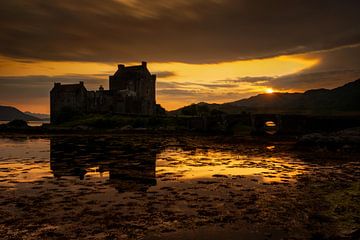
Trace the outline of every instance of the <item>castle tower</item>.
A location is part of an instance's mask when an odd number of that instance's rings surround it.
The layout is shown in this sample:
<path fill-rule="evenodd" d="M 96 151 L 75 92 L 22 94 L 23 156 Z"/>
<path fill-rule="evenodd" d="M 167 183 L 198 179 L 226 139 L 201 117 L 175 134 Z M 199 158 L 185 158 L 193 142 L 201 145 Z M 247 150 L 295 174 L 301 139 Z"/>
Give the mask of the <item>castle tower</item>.
<path fill-rule="evenodd" d="M 114 75 L 109 77 L 109 81 L 110 91 L 116 92 L 123 91 L 128 91 L 129 95 L 134 96 L 133 102 L 137 102 L 137 107 L 141 107 L 136 111 L 140 114 L 153 114 L 155 110 L 156 101 L 155 96 L 155 92 L 156 76 L 151 74 L 147 67 L 147 62 L 142 62 L 141 65 L 131 66 L 126 66 L 120 63 L 117 70 Z"/>

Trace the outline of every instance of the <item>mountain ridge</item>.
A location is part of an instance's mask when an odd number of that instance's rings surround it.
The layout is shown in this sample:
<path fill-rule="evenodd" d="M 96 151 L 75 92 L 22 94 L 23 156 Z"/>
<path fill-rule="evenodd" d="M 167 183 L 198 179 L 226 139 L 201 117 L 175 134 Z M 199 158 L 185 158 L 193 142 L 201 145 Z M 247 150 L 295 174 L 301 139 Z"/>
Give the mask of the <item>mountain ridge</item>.
<path fill-rule="evenodd" d="M 22 112 L 24 113 L 31 116 L 38 118 L 42 120 L 48 120 L 50 119 L 50 115 L 48 114 L 39 113 L 35 113 L 27 111 L 24 111 L 26 112 Z"/>
<path fill-rule="evenodd" d="M 21 120 L 28 121 L 37 121 L 42 120 L 38 118 L 24 113 L 17 109 L 17 108 L 9 106 L 0 106 L 0 120 L 3 121 Z"/>
<path fill-rule="evenodd" d="M 204 104 L 208 107 L 210 111 L 214 110 L 221 111 L 226 113 L 253 112 L 292 113 L 313 114 L 330 114 L 355 112 L 360 113 L 360 79 L 354 81 L 333 89 L 311 89 L 301 93 L 284 93 L 276 92 L 269 94 L 260 94 L 247 98 L 231 102 L 220 104 L 209 104 L 205 103 L 193 104 L 170 112 L 173 114 L 180 114 L 187 109 L 197 106 L 201 106 L 200 108 L 205 109 Z"/>

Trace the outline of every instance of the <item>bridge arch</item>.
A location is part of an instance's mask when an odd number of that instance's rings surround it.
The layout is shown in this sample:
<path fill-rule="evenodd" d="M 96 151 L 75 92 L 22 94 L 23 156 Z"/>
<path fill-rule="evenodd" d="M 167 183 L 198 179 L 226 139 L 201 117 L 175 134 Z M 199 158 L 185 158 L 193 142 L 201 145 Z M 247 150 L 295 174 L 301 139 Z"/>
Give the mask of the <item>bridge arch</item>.
<path fill-rule="evenodd" d="M 281 116 L 277 114 L 255 114 L 251 116 L 252 132 L 255 134 L 261 134 L 261 135 L 265 134 L 269 135 L 273 135 L 277 133 L 281 130 Z"/>

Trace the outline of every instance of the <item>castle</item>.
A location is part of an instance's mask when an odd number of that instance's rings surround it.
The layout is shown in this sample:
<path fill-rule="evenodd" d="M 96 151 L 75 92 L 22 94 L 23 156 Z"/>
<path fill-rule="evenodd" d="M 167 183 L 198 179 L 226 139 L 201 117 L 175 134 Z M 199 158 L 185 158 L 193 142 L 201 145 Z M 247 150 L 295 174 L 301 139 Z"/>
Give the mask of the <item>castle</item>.
<path fill-rule="evenodd" d="M 95 113 L 104 114 L 108 113 L 119 114 L 154 115 L 160 106 L 156 104 L 156 95 L 155 91 L 156 75 L 152 75 L 148 70 L 146 61 L 140 65 L 132 66 L 118 65 L 118 69 L 113 76 L 109 76 L 109 90 L 105 90 L 101 85 L 98 91 L 88 91 L 85 87 L 83 82 L 76 84 L 67 84 L 55 83 L 53 88 L 50 92 L 50 101 L 51 123 L 60 123 L 76 115 Z"/>

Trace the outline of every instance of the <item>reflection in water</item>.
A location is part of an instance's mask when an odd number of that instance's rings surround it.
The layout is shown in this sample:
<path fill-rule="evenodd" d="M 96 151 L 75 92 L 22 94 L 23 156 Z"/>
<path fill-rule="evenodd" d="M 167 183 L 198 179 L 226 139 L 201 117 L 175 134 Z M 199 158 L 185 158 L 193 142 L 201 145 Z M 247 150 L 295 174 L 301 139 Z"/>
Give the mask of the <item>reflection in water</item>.
<path fill-rule="evenodd" d="M 0 183 L 14 186 L 18 183 L 40 181 L 44 178 L 54 177 L 59 180 L 73 177 L 93 183 L 98 180 L 111 185 L 120 192 L 143 192 L 158 184 L 160 188 L 170 182 L 187 181 L 195 181 L 201 179 L 211 179 L 225 177 L 238 177 L 247 176 L 262 182 L 294 182 L 297 176 L 306 173 L 306 167 L 303 162 L 288 156 L 275 157 L 252 154 L 248 155 L 241 150 L 194 147 L 188 147 L 191 145 L 161 147 L 161 141 L 157 140 L 149 141 L 145 139 L 75 137 L 53 137 L 49 139 L 26 139 L 12 140 L 0 139 L 2 150 L 0 154 L 1 162 L 0 178 L 6 179 Z M 275 147 L 270 146 L 263 148 L 272 151 Z"/>
<path fill-rule="evenodd" d="M 49 140 L 45 139 L 11 138 L 13 139 L 0 138 L 0 185 L 14 186 L 18 183 L 31 182 L 37 181 L 43 178 L 52 176 L 51 172 L 49 172 Z"/>
<path fill-rule="evenodd" d="M 313 232 L 317 232 L 320 226 L 324 226 L 322 232 L 337 231 L 339 226 L 347 231 L 359 228 L 349 220 L 358 220 L 358 205 L 356 196 L 359 187 L 358 176 L 360 166 L 358 162 L 327 165 L 310 164 L 302 161 L 291 152 L 281 150 L 281 145 L 224 144 L 198 137 L 174 136 L 169 137 L 132 135 L 108 137 L 95 136 L 87 137 L 69 137 L 6 139 L 0 138 L 0 236 L 12 235 L 14 240 L 30 234 L 35 239 L 48 239 L 54 237 L 62 239 L 143 239 L 150 234 L 159 234 L 186 229 L 199 229 L 199 226 L 206 226 L 206 232 L 214 226 L 222 227 L 220 237 L 226 229 L 250 229 L 254 227 L 255 232 L 267 231 L 265 239 L 273 234 L 272 229 L 284 230 L 285 233 L 301 233 L 301 239 L 310 239 Z M 325 214 L 334 213 L 333 219 L 338 219 L 331 226 Z M 239 239 L 244 236 L 240 231 L 235 239 Z M 169 235 L 157 239 L 174 239 Z M 346 222 L 341 222 L 342 216 L 347 216 Z"/>
<path fill-rule="evenodd" d="M 271 135 L 272 135 L 276 133 L 277 133 L 278 129 L 278 128 L 277 124 L 273 121 L 266 121 L 264 125 L 265 132 Z"/>
<path fill-rule="evenodd" d="M 264 156 L 247 156 L 233 150 L 199 149 L 189 151 L 179 148 L 167 148 L 157 156 L 157 166 L 156 170 L 158 177 L 164 175 L 169 176 L 174 175 L 178 179 L 190 180 L 193 179 L 205 179 L 223 177 L 233 177 L 244 176 L 253 177 L 263 182 L 286 182 L 295 181 L 297 175 L 306 173 L 301 161 L 296 161 L 288 157 L 270 157 L 264 158 Z M 273 150 L 272 146 L 265 149 Z"/>
<path fill-rule="evenodd" d="M 50 167 L 55 177 L 76 176 L 83 180 L 86 175 L 92 175 L 97 174 L 100 176 L 108 176 L 110 184 L 116 188 L 119 192 L 132 191 L 145 191 L 151 186 L 156 185 L 155 166 L 157 151 L 152 151 L 141 146 L 125 144 L 114 139 L 110 142 L 106 139 L 87 138 L 65 139 L 52 138 L 50 142 Z"/>

